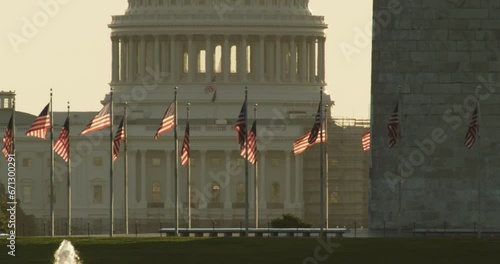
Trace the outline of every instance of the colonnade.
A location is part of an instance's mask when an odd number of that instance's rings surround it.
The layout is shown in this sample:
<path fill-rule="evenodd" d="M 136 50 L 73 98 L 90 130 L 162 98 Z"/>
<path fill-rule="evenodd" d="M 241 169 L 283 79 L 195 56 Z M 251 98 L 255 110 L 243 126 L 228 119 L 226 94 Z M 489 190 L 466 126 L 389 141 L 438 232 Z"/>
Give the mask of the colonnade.
<path fill-rule="evenodd" d="M 210 82 L 215 74 L 217 81 L 227 83 L 233 82 L 276 83 L 286 82 L 291 83 L 323 83 L 325 79 L 325 37 L 321 36 L 265 35 L 193 35 L 153 35 L 119 36 L 112 37 L 112 83 L 131 83 L 140 82 L 147 78 L 155 77 L 162 82 Z"/>

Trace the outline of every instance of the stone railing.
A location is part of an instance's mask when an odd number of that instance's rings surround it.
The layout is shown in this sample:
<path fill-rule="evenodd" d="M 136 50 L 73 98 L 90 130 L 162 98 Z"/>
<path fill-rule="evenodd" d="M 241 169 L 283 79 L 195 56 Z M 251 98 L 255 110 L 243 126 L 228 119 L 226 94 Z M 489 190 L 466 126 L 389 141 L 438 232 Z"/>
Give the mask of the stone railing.
<path fill-rule="evenodd" d="M 235 21 L 230 23 L 232 25 L 250 25 L 255 24 L 259 25 L 272 24 L 299 25 L 325 25 L 323 16 L 282 15 L 258 14 L 226 14 L 222 15 L 212 14 L 149 14 L 147 15 L 125 15 L 113 16 L 111 27 L 131 24 L 134 25 L 163 25 L 161 24 L 170 25 L 174 24 L 179 25 L 194 24 L 196 25 L 202 23 L 228 25 L 228 20 Z"/>

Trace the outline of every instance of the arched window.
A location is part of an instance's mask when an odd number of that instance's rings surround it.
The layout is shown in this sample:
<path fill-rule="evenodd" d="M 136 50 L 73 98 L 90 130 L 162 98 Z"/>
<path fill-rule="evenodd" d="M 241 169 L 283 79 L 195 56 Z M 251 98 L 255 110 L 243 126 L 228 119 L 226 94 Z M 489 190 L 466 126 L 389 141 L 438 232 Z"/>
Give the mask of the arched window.
<path fill-rule="evenodd" d="M 152 185 L 152 201 L 153 203 L 157 203 L 161 202 L 161 185 L 159 181 L 154 181 Z"/>
<path fill-rule="evenodd" d="M 273 182 L 272 185 L 272 202 L 275 203 L 280 203 L 281 201 L 280 184 L 276 182 Z"/>
<path fill-rule="evenodd" d="M 242 203 L 245 202 L 245 191 L 243 183 L 242 184 L 241 182 L 237 184 L 236 193 L 236 199 L 238 203 Z"/>
<path fill-rule="evenodd" d="M 198 68 L 197 72 L 200 73 L 206 73 L 206 50 L 200 50 L 198 54 Z"/>
<path fill-rule="evenodd" d="M 230 51 L 230 72 L 233 73 L 237 73 L 237 49 L 235 45 L 232 45 Z"/>
<path fill-rule="evenodd" d="M 215 49 L 214 66 L 213 66 L 215 70 L 216 73 L 221 73 L 222 71 L 222 49 L 221 45 L 217 45 Z"/>
<path fill-rule="evenodd" d="M 247 55 L 246 62 L 247 62 L 246 69 L 247 73 L 251 73 L 252 71 L 252 67 L 253 63 L 252 58 L 252 47 L 249 45 L 248 44 L 246 55 Z"/>
<path fill-rule="evenodd" d="M 183 71 L 184 73 L 188 73 L 189 69 L 189 56 L 187 51 L 184 51 L 183 56 Z"/>
<path fill-rule="evenodd" d="M 213 182 L 212 185 L 212 193 L 211 202 L 214 203 L 220 203 L 220 186 L 217 182 Z"/>

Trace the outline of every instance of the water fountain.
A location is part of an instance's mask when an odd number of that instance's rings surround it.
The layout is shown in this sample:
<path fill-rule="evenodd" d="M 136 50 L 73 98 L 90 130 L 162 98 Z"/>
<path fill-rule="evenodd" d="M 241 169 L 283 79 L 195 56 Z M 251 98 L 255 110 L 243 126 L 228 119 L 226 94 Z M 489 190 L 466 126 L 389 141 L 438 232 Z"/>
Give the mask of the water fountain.
<path fill-rule="evenodd" d="M 63 240 L 60 245 L 59 247 L 54 254 L 54 260 L 55 258 L 54 264 L 82 264 L 82 263 L 74 247 L 71 243 L 71 242 L 67 240 Z"/>

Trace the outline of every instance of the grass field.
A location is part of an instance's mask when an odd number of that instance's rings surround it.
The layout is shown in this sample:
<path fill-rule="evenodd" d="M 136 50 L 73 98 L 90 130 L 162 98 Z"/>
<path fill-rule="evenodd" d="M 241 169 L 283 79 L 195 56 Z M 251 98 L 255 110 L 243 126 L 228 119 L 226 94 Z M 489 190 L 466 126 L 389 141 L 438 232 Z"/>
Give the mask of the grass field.
<path fill-rule="evenodd" d="M 361 239 L 345 238 L 329 238 L 330 245 L 336 244 L 337 248 L 329 248 L 330 254 L 321 245 L 328 247 L 327 243 L 321 243 L 314 238 L 171 238 L 117 237 L 112 239 L 108 238 L 71 238 L 70 240 L 78 251 L 83 263 L 90 264 L 140 263 L 144 264 L 155 263 L 200 263 L 207 264 L 238 263 L 272 264 L 313 263 L 333 263 L 344 264 L 353 263 L 374 264 L 379 263 L 388 264 L 392 263 L 405 264 L 417 263 L 421 264 L 440 263 L 500 263 L 500 240 L 496 239 L 455 238 L 365 238 Z M 53 263 L 53 255 L 63 238 L 17 238 L 16 243 L 16 257 L 7 256 L 6 242 L 1 242 L 0 263 Z M 315 257 L 315 252 L 319 253 L 319 259 Z"/>

